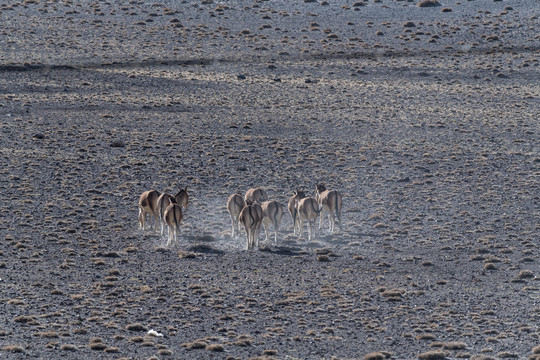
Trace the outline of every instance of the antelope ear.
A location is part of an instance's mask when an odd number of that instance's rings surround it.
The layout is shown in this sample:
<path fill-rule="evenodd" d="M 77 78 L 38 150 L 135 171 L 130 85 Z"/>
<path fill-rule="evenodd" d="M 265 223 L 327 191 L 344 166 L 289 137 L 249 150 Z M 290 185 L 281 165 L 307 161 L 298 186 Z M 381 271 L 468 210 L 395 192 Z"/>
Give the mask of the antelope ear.
<path fill-rule="evenodd" d="M 186 193 L 188 189 L 187 185 L 184 190 L 185 190 Z"/>

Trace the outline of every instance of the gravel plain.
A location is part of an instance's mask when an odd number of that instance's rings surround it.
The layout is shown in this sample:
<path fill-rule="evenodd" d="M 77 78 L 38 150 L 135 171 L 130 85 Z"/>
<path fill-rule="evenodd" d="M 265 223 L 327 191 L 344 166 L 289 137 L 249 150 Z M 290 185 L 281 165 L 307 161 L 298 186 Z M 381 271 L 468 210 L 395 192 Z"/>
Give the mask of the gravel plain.
<path fill-rule="evenodd" d="M 538 1 L 439 1 L 440 6 L 420 7 L 420 1 L 209 1 L 89 1 L 25 0 L 0 3 L 0 189 L 0 357 L 12 359 L 391 359 L 540 359 L 540 188 L 539 120 L 540 116 L 540 9 Z M 259 251 L 246 251 L 245 235 L 233 239 L 226 203 L 228 195 L 259 185 L 283 205 L 296 188 L 313 194 L 318 181 L 343 193 L 343 231 L 329 235 L 327 219 L 313 242 L 293 236 L 290 215 L 284 215 L 277 245 L 262 239 Z M 151 189 L 173 193 L 187 185 L 190 197 L 177 246 L 166 248 L 166 237 L 137 228 L 137 202 L 141 192 Z"/>

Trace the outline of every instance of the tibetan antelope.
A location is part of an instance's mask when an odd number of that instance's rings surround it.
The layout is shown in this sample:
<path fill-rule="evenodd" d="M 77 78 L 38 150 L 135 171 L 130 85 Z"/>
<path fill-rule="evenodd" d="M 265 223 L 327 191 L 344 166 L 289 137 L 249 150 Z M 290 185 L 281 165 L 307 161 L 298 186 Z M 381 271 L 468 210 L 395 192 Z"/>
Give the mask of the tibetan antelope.
<path fill-rule="evenodd" d="M 306 197 L 305 193 L 302 191 L 298 190 L 293 193 L 293 195 L 289 198 L 288 203 L 288 211 L 292 218 L 294 235 L 297 236 L 299 231 L 298 224 L 298 215 L 297 206 L 299 199 Z"/>
<path fill-rule="evenodd" d="M 228 198 L 227 205 L 227 209 L 231 217 L 232 225 L 232 237 L 234 238 L 238 236 L 240 227 L 239 222 L 240 211 L 241 212 L 245 205 L 245 201 L 240 194 L 233 194 Z"/>
<path fill-rule="evenodd" d="M 323 224 L 323 212 L 326 211 L 329 213 L 330 228 L 330 232 L 333 233 L 335 229 L 335 218 L 337 217 L 339 223 L 340 231 L 342 231 L 342 223 L 341 219 L 342 205 L 342 196 L 340 192 L 335 190 L 327 190 L 324 184 L 316 184 L 316 199 L 321 209 L 320 216 L 319 229 L 321 229 Z"/>
<path fill-rule="evenodd" d="M 177 237 L 179 229 L 180 224 L 183 218 L 182 207 L 178 204 L 174 198 L 170 204 L 164 212 L 164 218 L 166 223 L 168 227 L 168 237 L 167 246 L 173 243 L 178 243 Z"/>
<path fill-rule="evenodd" d="M 184 210 L 187 209 L 189 200 L 189 195 L 187 191 L 187 187 L 184 189 L 180 189 L 178 193 L 174 197 L 170 194 L 164 193 L 159 196 L 157 203 L 158 213 L 160 221 L 161 229 L 161 235 L 163 235 L 166 224 L 164 216 L 164 213 L 167 208 L 173 201 L 182 207 Z"/>
<path fill-rule="evenodd" d="M 298 235 L 299 239 L 302 235 L 303 227 L 303 221 L 306 220 L 308 227 L 308 241 L 312 241 L 315 237 L 315 223 L 316 219 L 321 211 L 316 200 L 311 197 L 306 197 L 299 200 L 297 205 L 299 228 L 299 233 Z"/>
<path fill-rule="evenodd" d="M 261 204 L 263 215 L 263 224 L 266 236 L 265 241 L 268 242 L 269 238 L 269 228 L 271 224 L 274 229 L 275 234 L 274 239 L 274 244 L 277 244 L 277 240 L 279 227 L 280 222 L 284 212 L 282 204 L 276 201 L 266 201 Z"/>
<path fill-rule="evenodd" d="M 260 231 L 260 226 L 263 218 L 262 209 L 259 204 L 253 203 L 248 201 L 240 213 L 239 218 L 240 223 L 244 226 L 246 232 L 247 246 L 247 250 L 252 250 L 256 245 L 258 248 L 258 243 Z"/>
<path fill-rule="evenodd" d="M 145 192 L 141 194 L 138 205 L 139 211 L 138 218 L 139 222 L 139 226 L 144 230 L 146 229 L 146 218 L 147 214 L 154 215 L 154 228 L 157 232 L 157 225 L 159 221 L 158 204 L 157 204 L 160 193 L 155 190 L 151 190 Z"/>
<path fill-rule="evenodd" d="M 260 203 L 261 203 L 267 200 L 267 195 L 265 191 L 261 188 L 250 188 L 246 193 L 244 199 L 246 202 L 249 201 L 256 201 Z"/>

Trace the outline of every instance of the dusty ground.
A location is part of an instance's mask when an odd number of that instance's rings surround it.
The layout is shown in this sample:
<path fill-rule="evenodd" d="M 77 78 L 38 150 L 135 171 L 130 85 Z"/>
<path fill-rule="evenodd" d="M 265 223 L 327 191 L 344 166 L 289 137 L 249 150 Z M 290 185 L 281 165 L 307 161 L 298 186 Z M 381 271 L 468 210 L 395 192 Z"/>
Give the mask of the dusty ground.
<path fill-rule="evenodd" d="M 1 152 L 0 283 L 0 357 L 13 359 L 230 358 L 328 359 L 333 358 L 382 359 L 480 359 L 529 358 L 540 344 L 539 194 L 540 26 L 538 1 L 440 1 L 443 6 L 424 8 L 411 1 L 246 1 L 131 1 L 127 2 L 27 0 L 0 4 L 0 148 Z M 258 185 L 284 204 L 293 189 L 301 188 L 311 193 L 319 180 L 344 193 L 344 231 L 330 236 L 325 226 L 313 243 L 293 237 L 290 216 L 284 216 L 279 246 L 263 242 L 260 251 L 245 251 L 245 237 L 232 239 L 225 204 L 228 195 Z M 147 189 L 172 192 L 187 185 L 191 196 L 177 247 L 165 248 L 165 238 L 137 229 L 137 199 Z M 146 335 L 151 328 L 164 336 Z"/>

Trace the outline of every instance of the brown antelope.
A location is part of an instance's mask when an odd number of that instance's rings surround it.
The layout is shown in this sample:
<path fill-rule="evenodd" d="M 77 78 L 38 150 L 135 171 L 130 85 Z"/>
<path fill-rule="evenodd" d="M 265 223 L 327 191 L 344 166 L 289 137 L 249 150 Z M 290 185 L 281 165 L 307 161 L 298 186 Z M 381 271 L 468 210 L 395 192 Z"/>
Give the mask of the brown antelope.
<path fill-rule="evenodd" d="M 227 209 L 231 217 L 232 225 L 232 237 L 234 238 L 238 236 L 240 227 L 239 224 L 239 216 L 241 212 L 245 205 L 245 201 L 240 194 L 233 194 L 228 198 L 227 205 Z"/>
<path fill-rule="evenodd" d="M 308 224 L 308 241 L 312 241 L 315 237 L 315 221 L 319 214 L 321 210 L 320 210 L 317 202 L 315 198 L 310 197 L 306 197 L 299 200 L 297 208 L 298 213 L 299 231 L 299 239 L 302 235 L 303 227 L 303 221 L 306 220 Z"/>
<path fill-rule="evenodd" d="M 159 221 L 158 206 L 157 204 L 160 193 L 155 190 L 151 190 L 145 192 L 141 194 L 138 205 L 139 211 L 138 218 L 139 222 L 139 226 L 144 230 L 146 229 L 146 217 L 148 213 L 154 216 L 154 228 L 157 232 L 157 225 Z"/>
<path fill-rule="evenodd" d="M 170 204 L 164 212 L 164 218 L 166 223 L 168 227 L 168 237 L 167 246 L 173 243 L 178 243 L 177 237 L 179 229 L 180 224 L 183 218 L 182 207 L 178 204 L 174 198 Z"/>
<path fill-rule="evenodd" d="M 250 188 L 246 193 L 244 199 L 246 202 L 249 201 L 256 201 L 260 203 L 261 203 L 267 200 L 267 196 L 265 191 L 261 188 Z"/>
<path fill-rule="evenodd" d="M 258 246 L 258 242 L 260 230 L 260 226 L 262 221 L 262 209 L 260 205 L 255 203 L 252 203 L 248 201 L 240 213 L 239 217 L 239 221 L 244 227 L 246 232 L 247 246 L 247 250 L 252 250 L 256 246 Z"/>
<path fill-rule="evenodd" d="M 298 227 L 298 223 L 297 214 L 298 216 L 297 206 L 298 200 L 303 198 L 306 197 L 305 193 L 302 191 L 297 190 L 293 194 L 289 199 L 288 202 L 288 211 L 292 218 L 294 235 L 298 235 L 299 228 Z"/>
<path fill-rule="evenodd" d="M 277 244 L 277 240 L 279 227 L 280 222 L 284 212 L 282 204 L 276 201 L 264 201 L 261 205 L 263 216 L 263 224 L 266 236 L 265 241 L 269 242 L 269 228 L 271 224 L 274 228 L 275 235 L 274 238 L 274 244 Z"/>
<path fill-rule="evenodd" d="M 337 217 L 339 223 L 340 231 L 342 231 L 341 213 L 342 211 L 342 196 L 340 192 L 335 190 L 327 190 L 324 184 L 316 184 L 316 199 L 321 208 L 320 217 L 319 229 L 321 229 L 323 224 L 323 212 L 326 211 L 329 213 L 330 228 L 330 232 L 333 233 L 335 229 L 335 218 Z"/>
<path fill-rule="evenodd" d="M 189 195 L 187 191 L 187 187 L 184 189 L 180 189 L 178 193 L 174 197 L 170 194 L 164 193 L 159 196 L 157 203 L 158 213 L 160 221 L 161 229 L 161 235 L 165 234 L 164 233 L 164 229 L 166 225 L 164 215 L 164 213 L 167 208 L 173 201 L 181 206 L 184 210 L 187 209 L 189 200 Z"/>

